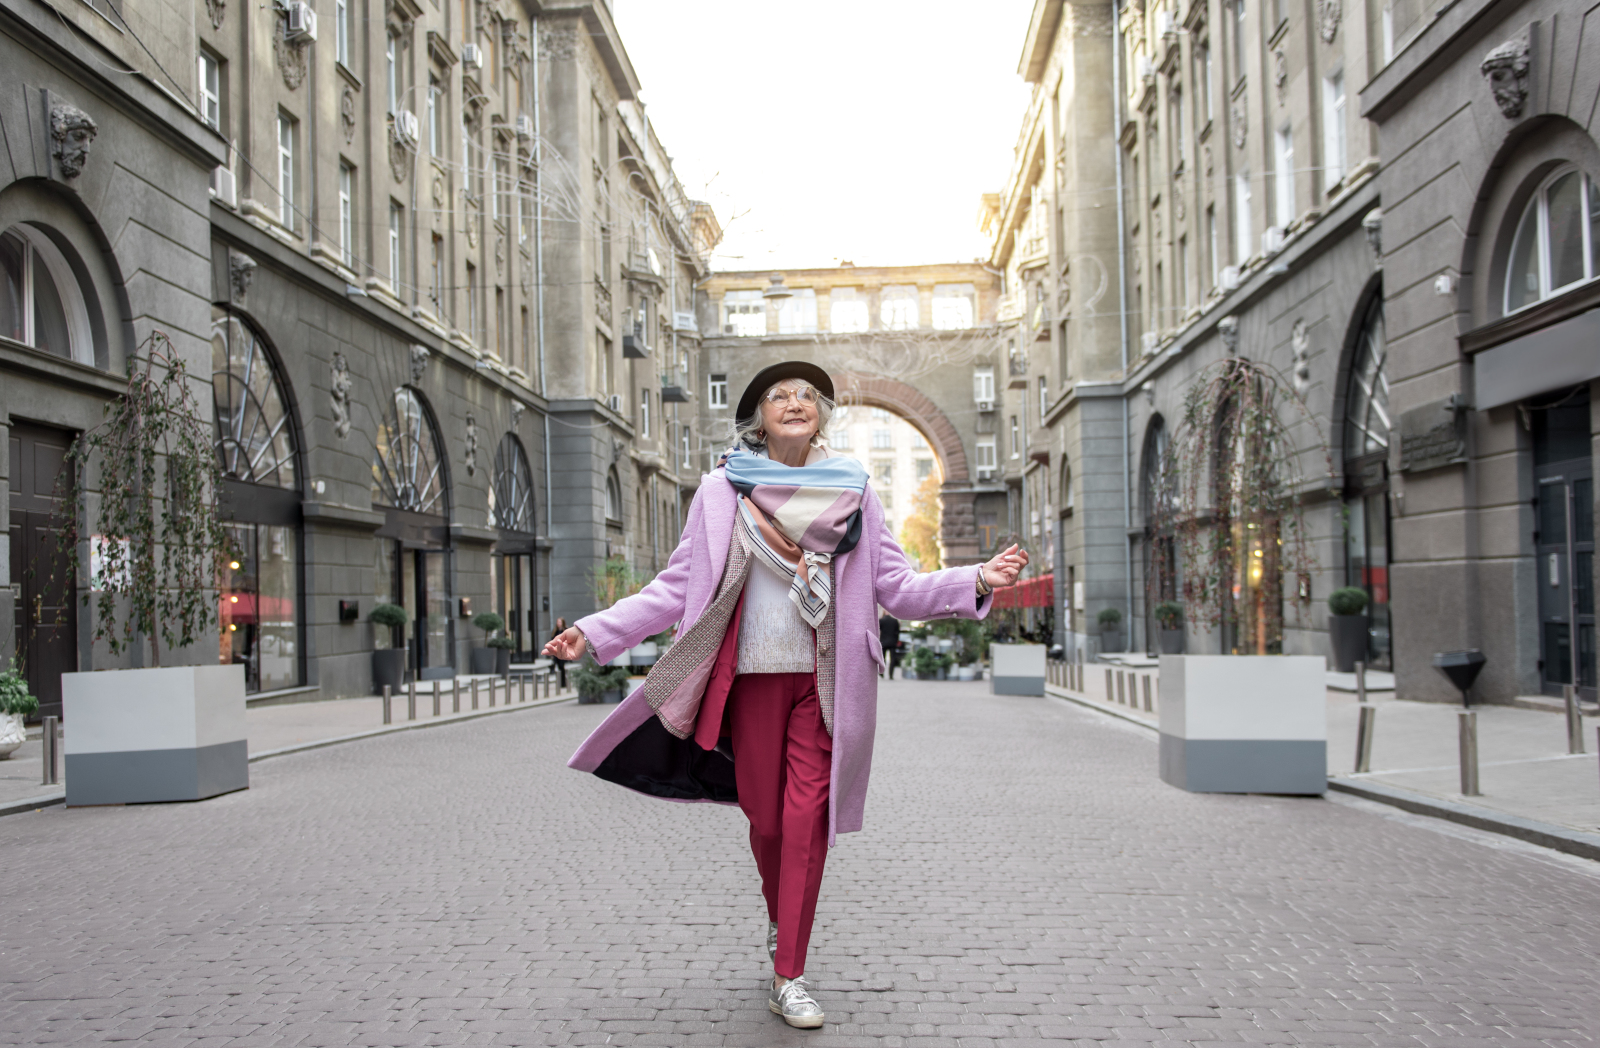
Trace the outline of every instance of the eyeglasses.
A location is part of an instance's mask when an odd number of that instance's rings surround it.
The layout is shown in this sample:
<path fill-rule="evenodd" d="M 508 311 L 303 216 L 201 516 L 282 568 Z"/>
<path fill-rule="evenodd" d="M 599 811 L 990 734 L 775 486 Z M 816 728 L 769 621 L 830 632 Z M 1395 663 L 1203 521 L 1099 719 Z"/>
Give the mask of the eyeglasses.
<path fill-rule="evenodd" d="M 804 385 L 797 389 L 774 388 L 768 391 L 763 398 L 767 403 L 776 406 L 786 405 L 793 397 L 799 404 L 807 405 L 815 403 L 817 398 L 816 390 L 811 385 Z"/>

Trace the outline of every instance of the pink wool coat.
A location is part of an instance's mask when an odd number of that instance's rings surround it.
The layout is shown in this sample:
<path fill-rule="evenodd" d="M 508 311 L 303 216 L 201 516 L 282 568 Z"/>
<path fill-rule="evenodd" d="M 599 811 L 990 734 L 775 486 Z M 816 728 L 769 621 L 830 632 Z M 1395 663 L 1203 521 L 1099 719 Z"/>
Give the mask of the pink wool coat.
<path fill-rule="evenodd" d="M 863 505 L 862 538 L 854 550 L 833 558 L 836 650 L 829 842 L 834 845 L 837 834 L 861 830 L 875 733 L 878 669 L 885 661 L 878 635 L 878 605 L 899 619 L 984 618 L 992 601 L 976 596 L 977 565 L 924 573 L 915 571 L 885 525 L 882 504 L 869 485 Z M 690 507 L 683 535 L 666 568 L 640 592 L 578 622 L 596 659 L 602 664 L 677 622 L 683 636 L 716 596 L 732 543 L 737 503 L 734 489 L 721 467 L 704 477 Z M 692 739 L 676 739 L 660 726 L 641 689 L 634 692 L 595 730 L 569 761 L 570 766 L 657 796 L 686 801 L 733 801 L 731 766 L 719 770 L 709 764 L 727 760 L 722 752 L 701 750 Z M 668 775 L 662 768 L 678 768 L 683 775 Z M 695 782 L 713 782 L 704 789 Z"/>

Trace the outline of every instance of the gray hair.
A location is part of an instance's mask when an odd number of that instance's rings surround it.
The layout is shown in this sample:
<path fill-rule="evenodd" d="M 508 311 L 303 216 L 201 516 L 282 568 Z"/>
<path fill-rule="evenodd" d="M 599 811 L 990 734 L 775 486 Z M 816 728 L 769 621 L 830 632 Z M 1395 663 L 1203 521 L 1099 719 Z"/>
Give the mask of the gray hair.
<path fill-rule="evenodd" d="M 766 447 L 765 439 L 758 436 L 763 426 L 759 407 L 766 394 L 783 382 L 796 380 L 783 379 L 764 391 L 762 397 L 758 398 L 756 413 L 744 419 L 736 419 L 733 424 L 733 437 L 735 444 L 752 451 L 758 451 Z M 826 443 L 827 428 L 836 406 L 836 402 L 812 386 L 815 393 L 818 416 L 817 431 L 811 441 L 812 446 L 820 446 Z"/>

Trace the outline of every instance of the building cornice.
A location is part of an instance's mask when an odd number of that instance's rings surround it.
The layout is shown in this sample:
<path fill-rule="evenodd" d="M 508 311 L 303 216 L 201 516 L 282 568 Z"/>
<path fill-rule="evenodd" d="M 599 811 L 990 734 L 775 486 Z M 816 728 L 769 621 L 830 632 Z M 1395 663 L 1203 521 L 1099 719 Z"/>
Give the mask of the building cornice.
<path fill-rule="evenodd" d="M 1432 21 L 1407 43 L 1400 51 L 1360 92 L 1361 117 L 1381 123 L 1408 102 L 1486 35 L 1493 28 L 1523 5 L 1524 0 L 1455 0 L 1433 12 Z"/>

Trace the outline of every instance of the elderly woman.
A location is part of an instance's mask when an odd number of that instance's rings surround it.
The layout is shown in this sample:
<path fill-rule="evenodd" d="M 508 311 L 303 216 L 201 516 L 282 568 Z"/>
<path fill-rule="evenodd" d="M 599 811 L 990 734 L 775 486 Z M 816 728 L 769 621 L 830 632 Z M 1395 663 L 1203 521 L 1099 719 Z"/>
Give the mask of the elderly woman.
<path fill-rule="evenodd" d="M 545 646 L 546 655 L 576 659 L 586 647 L 602 663 L 678 621 L 678 640 L 652 669 L 645 682 L 580 747 L 569 766 L 651 795 L 678 800 L 737 802 L 745 814 L 768 913 L 767 946 L 775 967 L 768 1007 L 793 1027 L 818 1028 L 825 1018 L 802 979 L 825 857 L 837 834 L 861 829 L 875 727 L 877 671 L 884 661 L 877 624 L 879 606 L 898 618 L 984 617 L 992 588 L 1013 585 L 1029 557 L 1015 545 L 985 564 L 917 574 L 884 524 L 883 508 L 858 460 L 830 454 L 823 435 L 833 408 L 833 383 L 823 370 L 807 362 L 786 362 L 758 372 L 736 409 L 736 445 L 700 483 L 679 544 L 664 570 L 641 592 L 575 624 Z"/>

